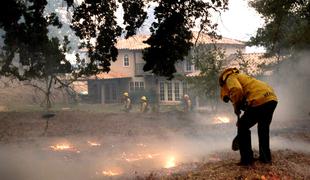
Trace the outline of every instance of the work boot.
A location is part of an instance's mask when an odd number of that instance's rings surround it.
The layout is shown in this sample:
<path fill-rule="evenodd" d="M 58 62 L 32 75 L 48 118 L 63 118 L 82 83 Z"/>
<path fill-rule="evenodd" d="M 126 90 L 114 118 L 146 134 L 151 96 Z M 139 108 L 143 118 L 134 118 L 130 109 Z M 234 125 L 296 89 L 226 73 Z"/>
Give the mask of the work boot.
<path fill-rule="evenodd" d="M 259 158 L 259 160 L 261 163 L 268 164 L 272 164 L 272 161 L 271 160 L 267 160 L 262 158 Z"/>
<path fill-rule="evenodd" d="M 237 166 L 250 166 L 254 164 L 254 159 L 253 159 L 249 161 L 240 161 L 238 164 L 237 162 Z"/>

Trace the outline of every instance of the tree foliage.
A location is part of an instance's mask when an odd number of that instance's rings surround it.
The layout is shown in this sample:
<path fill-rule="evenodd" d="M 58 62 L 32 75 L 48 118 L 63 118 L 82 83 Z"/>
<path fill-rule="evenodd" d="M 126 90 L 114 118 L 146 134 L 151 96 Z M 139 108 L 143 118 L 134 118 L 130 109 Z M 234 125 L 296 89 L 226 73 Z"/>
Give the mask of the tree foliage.
<path fill-rule="evenodd" d="M 157 21 L 152 24 L 151 30 L 152 36 L 145 42 L 151 46 L 145 50 L 144 55 L 146 62 L 144 69 L 146 71 L 152 70 L 152 72 L 158 75 L 166 76 L 171 78 L 176 71 L 174 64 L 179 60 L 182 60 L 188 53 L 193 44 L 192 42 L 193 36 L 191 29 L 195 26 L 195 22 L 199 17 L 202 22 L 201 29 L 207 33 L 213 32 L 216 26 L 217 25 L 212 24 L 210 18 L 210 9 L 215 10 L 226 7 L 227 1 L 223 0 L 217 1 L 213 0 L 210 2 L 191 0 L 174 0 L 170 1 L 158 1 L 159 5 L 155 9 L 155 17 Z"/>
<path fill-rule="evenodd" d="M 209 99 L 212 102 L 212 106 L 215 107 L 218 100 L 219 94 L 218 76 L 223 69 L 224 65 L 225 55 L 224 50 L 215 46 L 212 47 L 203 45 L 199 45 L 193 49 L 190 54 L 187 58 L 198 68 L 200 72 L 198 76 L 191 77 L 187 77 L 187 81 L 193 86 L 197 94 L 203 95 Z"/>
<path fill-rule="evenodd" d="M 185 56 L 192 46 L 192 35 L 191 30 L 197 20 L 201 22 L 201 29 L 205 32 L 211 32 L 217 27 L 210 19 L 210 11 L 221 11 L 227 7 L 228 0 L 212 0 L 207 2 L 202 0 L 172 0 L 168 1 L 156 0 L 85 0 L 80 3 L 72 0 L 64 0 L 67 5 L 67 10 L 73 11 L 72 20 L 70 24 L 72 28 L 81 41 L 81 48 L 87 49 L 89 61 L 85 61 L 83 65 L 74 65 L 82 69 L 72 68 L 67 60 L 63 57 L 64 52 L 61 44 L 59 40 L 48 38 L 48 26 L 62 27 L 55 13 L 47 14 L 44 9 L 48 3 L 54 3 L 50 0 L 7 0 L 0 8 L 0 26 L 5 32 L 4 38 L 5 45 L 3 49 L 6 57 L 1 60 L 1 75 L 11 75 L 16 76 L 20 79 L 41 78 L 50 71 L 50 66 L 62 67 L 69 71 L 74 72 L 75 76 L 90 75 L 109 71 L 111 62 L 116 60 L 118 52 L 115 46 L 117 39 L 123 35 L 127 38 L 135 34 L 137 29 L 141 27 L 147 17 L 146 9 L 150 3 L 157 4 L 155 11 L 155 21 L 151 27 L 151 36 L 146 42 L 151 46 L 144 52 L 144 58 L 146 62 L 144 70 L 150 70 L 156 74 L 171 77 L 175 70 L 174 64 Z M 16 67 L 12 66 L 12 61 L 17 52 L 20 56 L 20 62 L 26 71 L 23 75 L 19 74 Z M 124 28 L 117 23 L 115 14 L 119 5 L 123 7 L 124 13 L 123 17 L 124 23 Z M 50 47 L 54 48 L 52 53 Z M 55 47 L 59 47 L 57 52 Z M 51 57 L 57 55 L 57 57 Z"/>
<path fill-rule="evenodd" d="M 308 0 L 251 0 L 250 5 L 264 18 L 265 24 L 263 27 L 258 29 L 256 36 L 252 37 L 250 44 L 253 45 L 258 45 L 266 47 L 269 52 L 275 54 L 283 55 L 284 54 L 288 54 L 293 52 L 310 48 L 310 1 Z"/>
<path fill-rule="evenodd" d="M 68 49 L 67 45 L 68 39 L 64 36 L 64 44 L 61 45 L 60 41 L 56 38 L 48 38 L 48 25 L 56 26 L 60 28 L 61 24 L 58 19 L 55 13 L 46 15 L 43 13 L 47 2 L 43 0 L 30 0 L 25 2 L 21 1 L 9 0 L 1 6 L 1 10 L 0 26 L 5 31 L 3 52 L 4 56 L 1 60 L 1 69 L 0 74 L 8 76 L 12 75 L 21 80 L 36 78 L 43 78 L 54 73 L 63 72 L 69 72 L 71 69 L 71 65 L 65 58 L 64 54 Z M 12 64 L 14 64 L 19 63 L 18 67 Z"/>

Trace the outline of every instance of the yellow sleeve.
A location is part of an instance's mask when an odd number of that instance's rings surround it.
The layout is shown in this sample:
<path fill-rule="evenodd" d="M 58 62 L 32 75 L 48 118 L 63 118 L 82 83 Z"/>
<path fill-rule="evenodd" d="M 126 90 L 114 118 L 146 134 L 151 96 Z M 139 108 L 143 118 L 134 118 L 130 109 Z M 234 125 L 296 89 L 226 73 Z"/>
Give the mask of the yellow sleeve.
<path fill-rule="evenodd" d="M 242 105 L 243 95 L 243 89 L 241 85 L 235 75 L 231 75 L 227 78 L 226 83 L 229 93 L 229 97 L 233 104 L 235 109 L 238 108 L 240 108 L 241 103 Z"/>

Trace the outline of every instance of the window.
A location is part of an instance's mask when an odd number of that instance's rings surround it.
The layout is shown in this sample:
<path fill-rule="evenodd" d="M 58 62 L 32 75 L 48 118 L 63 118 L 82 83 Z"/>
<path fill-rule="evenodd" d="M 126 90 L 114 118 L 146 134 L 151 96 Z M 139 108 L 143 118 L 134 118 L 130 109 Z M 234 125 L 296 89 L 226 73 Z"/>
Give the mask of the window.
<path fill-rule="evenodd" d="M 180 96 L 179 83 L 177 82 L 174 83 L 175 97 L 175 101 L 179 101 L 180 100 Z"/>
<path fill-rule="evenodd" d="M 164 83 L 162 82 L 160 82 L 159 86 L 160 84 L 160 100 L 163 101 L 165 100 L 165 94 Z"/>
<path fill-rule="evenodd" d="M 170 82 L 168 82 L 167 85 L 168 97 L 168 101 L 172 101 L 172 83 Z"/>
<path fill-rule="evenodd" d="M 191 72 L 192 70 L 192 65 L 191 61 L 187 60 L 186 59 L 185 64 L 186 62 L 185 67 L 186 65 L 185 70 L 187 72 Z"/>
<path fill-rule="evenodd" d="M 139 82 L 134 82 L 135 86 L 134 84 L 135 91 L 140 90 L 139 86 Z"/>
<path fill-rule="evenodd" d="M 160 81 L 159 84 L 159 100 L 162 101 L 180 101 L 182 97 L 183 88 L 182 90 L 183 85 L 181 81 L 175 80 L 171 80 L 173 81 Z"/>
<path fill-rule="evenodd" d="M 126 67 L 130 66 L 129 65 L 129 58 L 127 54 L 125 55 L 124 56 L 124 60 L 123 65 Z"/>
<path fill-rule="evenodd" d="M 144 82 L 140 82 L 140 90 L 144 90 Z"/>
<path fill-rule="evenodd" d="M 185 82 L 183 82 L 183 95 L 188 93 L 187 83 Z"/>
<path fill-rule="evenodd" d="M 134 82 L 130 82 L 129 87 L 130 91 L 133 91 L 131 92 L 136 91 L 140 91 L 144 90 L 145 86 L 144 88 L 144 82 L 142 81 L 136 81 Z"/>
<path fill-rule="evenodd" d="M 130 91 L 134 91 L 134 82 L 130 82 L 130 86 L 129 84 L 130 88 L 129 86 Z"/>

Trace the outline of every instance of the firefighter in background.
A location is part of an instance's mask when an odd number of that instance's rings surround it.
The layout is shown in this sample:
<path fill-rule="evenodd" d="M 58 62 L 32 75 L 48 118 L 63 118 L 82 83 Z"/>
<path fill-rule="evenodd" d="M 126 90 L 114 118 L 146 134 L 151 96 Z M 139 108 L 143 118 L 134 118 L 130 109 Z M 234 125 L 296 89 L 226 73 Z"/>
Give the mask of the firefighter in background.
<path fill-rule="evenodd" d="M 251 135 L 250 128 L 257 123 L 259 143 L 259 160 L 264 163 L 271 163 L 271 157 L 269 137 L 269 133 L 270 125 L 274 111 L 277 105 L 277 98 L 272 88 L 265 83 L 247 75 L 240 73 L 238 69 L 234 68 L 228 68 L 222 72 L 219 78 L 219 83 L 221 87 L 221 99 L 225 102 L 231 101 L 233 105 L 235 114 L 239 117 L 242 109 L 244 111 L 243 115 L 238 119 L 237 124 L 238 133 L 236 138 L 239 142 L 239 148 L 241 159 L 240 163 L 237 165 L 251 165 L 254 160 L 251 142 Z"/>
<path fill-rule="evenodd" d="M 145 113 L 148 111 L 148 104 L 149 104 L 147 99 L 146 96 L 142 96 L 141 98 L 140 111 L 140 112 Z"/>
<path fill-rule="evenodd" d="M 125 112 L 129 112 L 131 110 L 132 106 L 131 98 L 129 96 L 128 92 L 124 92 L 123 96 L 124 110 Z"/>
<path fill-rule="evenodd" d="M 184 102 L 184 112 L 190 112 L 192 109 L 192 103 L 188 94 L 184 94 L 183 98 Z"/>

